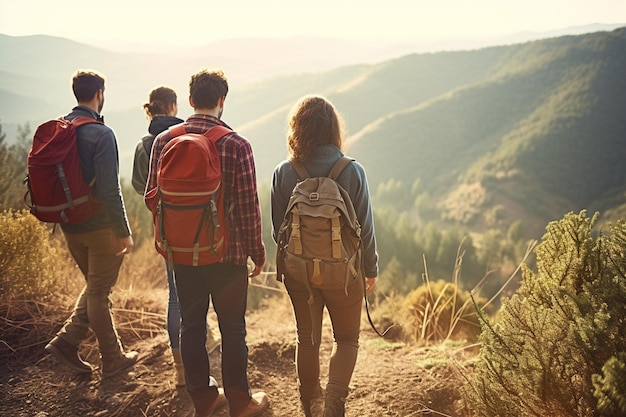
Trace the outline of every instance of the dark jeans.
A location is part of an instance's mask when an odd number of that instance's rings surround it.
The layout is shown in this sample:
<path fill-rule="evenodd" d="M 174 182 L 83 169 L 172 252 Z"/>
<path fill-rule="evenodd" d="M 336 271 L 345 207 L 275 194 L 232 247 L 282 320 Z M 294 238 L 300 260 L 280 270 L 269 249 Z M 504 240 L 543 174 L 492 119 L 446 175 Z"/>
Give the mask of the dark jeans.
<path fill-rule="evenodd" d="M 236 415 L 247 406 L 251 398 L 247 374 L 248 350 L 246 342 L 246 328 L 245 315 L 247 304 L 248 279 L 246 266 L 240 266 L 232 264 L 215 264 L 203 266 L 191 266 L 175 264 L 174 268 L 175 272 L 174 276 L 182 320 L 181 327 L 180 349 L 185 371 L 186 387 L 194 403 L 196 410 L 200 413 L 209 408 L 217 396 L 217 385 L 214 379 L 210 377 L 210 367 L 209 358 L 205 347 L 207 327 L 205 321 L 211 299 L 217 316 L 222 339 L 222 376 L 225 394 L 228 400 L 231 414 Z"/>
<path fill-rule="evenodd" d="M 165 264 L 167 274 L 168 288 L 167 328 L 171 349 L 176 350 L 180 348 L 180 338 L 181 318 L 179 305 L 174 278 L 174 271 L 168 267 L 168 263 L 166 259 Z M 207 329 L 211 328 L 208 321 L 206 323 Z"/>

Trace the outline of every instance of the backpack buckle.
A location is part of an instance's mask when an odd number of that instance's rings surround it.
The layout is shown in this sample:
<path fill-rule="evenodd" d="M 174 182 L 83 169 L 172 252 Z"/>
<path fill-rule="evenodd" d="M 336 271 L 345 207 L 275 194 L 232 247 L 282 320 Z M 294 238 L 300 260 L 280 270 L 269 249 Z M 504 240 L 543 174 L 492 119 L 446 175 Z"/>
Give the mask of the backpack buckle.
<path fill-rule="evenodd" d="M 313 192 L 309 194 L 309 200 L 312 201 L 319 201 L 320 197 L 319 193 L 317 192 Z"/>

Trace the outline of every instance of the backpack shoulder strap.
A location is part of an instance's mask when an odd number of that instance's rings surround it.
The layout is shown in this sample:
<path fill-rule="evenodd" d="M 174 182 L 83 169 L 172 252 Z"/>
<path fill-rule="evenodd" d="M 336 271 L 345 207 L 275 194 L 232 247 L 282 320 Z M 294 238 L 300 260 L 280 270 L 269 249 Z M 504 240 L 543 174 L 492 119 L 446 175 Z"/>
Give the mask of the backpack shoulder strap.
<path fill-rule="evenodd" d="M 225 135 L 233 132 L 232 130 L 224 126 L 220 125 L 215 125 L 205 131 L 202 135 L 209 139 L 210 141 L 215 142 Z M 186 125 L 183 123 L 173 126 L 168 129 L 170 133 L 172 139 L 176 137 L 181 136 L 187 133 Z"/>
<path fill-rule="evenodd" d="M 61 121 L 66 123 L 70 123 L 71 124 L 76 128 L 83 125 L 93 123 L 102 124 L 102 122 L 98 120 L 88 117 L 83 117 L 79 116 L 71 120 L 63 119 L 65 118 L 60 118 Z"/>
<path fill-rule="evenodd" d="M 297 173 L 300 180 L 303 180 L 310 177 L 310 175 L 304 165 L 300 162 L 290 157 L 289 161 Z"/>
<path fill-rule="evenodd" d="M 147 134 L 149 135 L 144 136 L 141 141 L 142 141 L 143 147 L 145 151 L 148 156 L 149 157 L 151 153 L 151 149 L 155 138 L 155 136 L 151 134 Z"/>
<path fill-rule="evenodd" d="M 103 122 L 89 117 L 84 117 L 80 116 L 70 120 L 59 118 L 66 122 L 71 124 L 75 129 L 83 125 L 94 123 L 99 124 L 103 124 Z M 94 174 L 94 177 L 88 182 L 88 186 L 91 188 L 93 187 L 96 181 L 96 178 Z"/>
<path fill-rule="evenodd" d="M 224 126 L 220 125 L 215 125 L 204 132 L 202 135 L 208 138 L 210 141 L 215 142 L 227 134 L 234 132 L 230 129 Z"/>
<path fill-rule="evenodd" d="M 181 136 L 187 133 L 186 126 L 182 123 L 181 123 L 168 128 L 168 130 L 170 134 L 172 139 L 176 137 Z"/>
<path fill-rule="evenodd" d="M 343 158 L 338 159 L 332 168 L 329 174 L 328 173 L 328 177 L 334 180 L 336 180 L 339 175 L 351 162 L 355 160 L 356 159 L 346 156 L 341 157 Z"/>

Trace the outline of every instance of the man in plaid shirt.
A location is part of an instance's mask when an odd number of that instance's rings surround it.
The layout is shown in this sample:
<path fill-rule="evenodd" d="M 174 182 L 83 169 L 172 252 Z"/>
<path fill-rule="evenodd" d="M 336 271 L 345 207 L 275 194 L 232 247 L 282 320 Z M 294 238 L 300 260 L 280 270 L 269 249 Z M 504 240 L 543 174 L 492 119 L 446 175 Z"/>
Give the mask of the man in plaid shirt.
<path fill-rule="evenodd" d="M 248 282 L 247 259 L 251 259 L 255 266 L 249 276 L 256 276 L 261 272 L 265 261 L 265 248 L 262 240 L 261 217 L 257 191 L 255 167 L 251 145 L 247 140 L 233 131 L 216 141 L 217 150 L 220 154 L 225 207 L 235 207 L 229 221 L 230 235 L 226 252 L 221 263 L 198 266 L 174 264 L 175 280 L 182 318 L 180 344 L 186 379 L 186 387 L 192 399 L 197 417 L 207 417 L 228 401 L 231 417 L 247 417 L 261 415 L 268 406 L 269 401 L 264 391 L 251 394 L 247 374 L 248 348 L 246 342 L 246 329 L 245 316 Z M 190 78 L 190 103 L 195 113 L 184 122 L 187 133 L 202 133 L 216 125 L 228 126 L 220 120 L 228 90 L 228 84 L 223 72 L 202 70 Z M 210 298 L 213 302 L 222 336 L 222 374 L 224 390 L 218 389 L 216 380 L 210 376 L 209 359 L 205 348 L 206 330 L 206 318 Z M 172 138 L 167 130 L 155 137 L 151 154 L 150 165 L 146 194 L 157 186 L 157 173 L 159 157 L 164 147 Z"/>

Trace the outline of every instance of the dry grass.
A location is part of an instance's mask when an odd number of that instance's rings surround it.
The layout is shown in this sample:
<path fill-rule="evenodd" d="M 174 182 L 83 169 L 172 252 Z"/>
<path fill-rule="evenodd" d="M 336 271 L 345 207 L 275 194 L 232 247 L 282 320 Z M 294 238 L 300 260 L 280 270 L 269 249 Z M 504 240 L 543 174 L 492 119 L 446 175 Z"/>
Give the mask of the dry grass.
<path fill-rule="evenodd" d="M 380 294 L 375 295 L 376 300 L 372 315 L 376 323 L 383 328 L 392 327 L 385 338 L 392 340 L 402 341 L 420 346 L 426 346 L 463 341 L 467 348 L 474 349 L 481 330 L 479 314 L 491 315 L 495 311 L 494 302 L 518 274 L 521 266 L 531 254 L 537 242 L 531 241 L 520 264 L 492 298 L 488 300 L 480 296 L 480 291 L 491 275 L 486 274 L 471 291 L 462 291 L 461 278 L 463 255 L 463 242 L 459 245 L 451 281 L 438 280 L 433 282 L 429 277 L 427 261 L 423 258 L 424 265 L 423 284 L 405 296 L 393 293 L 388 295 Z"/>

